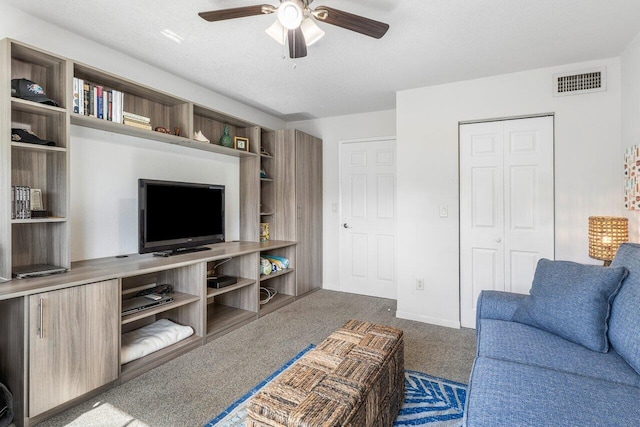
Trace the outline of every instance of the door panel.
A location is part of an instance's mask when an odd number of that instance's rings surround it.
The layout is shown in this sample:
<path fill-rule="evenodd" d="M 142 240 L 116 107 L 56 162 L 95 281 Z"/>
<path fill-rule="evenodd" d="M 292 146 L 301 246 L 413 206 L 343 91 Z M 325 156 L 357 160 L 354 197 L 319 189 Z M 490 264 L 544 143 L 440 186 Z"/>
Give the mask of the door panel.
<path fill-rule="evenodd" d="M 472 256 L 472 286 L 473 300 L 471 301 L 473 309 L 475 310 L 478 296 L 482 290 L 487 289 L 495 290 L 499 288 L 501 280 L 500 273 L 503 264 L 500 262 L 501 252 L 499 249 L 478 248 L 471 248 Z"/>
<path fill-rule="evenodd" d="M 352 279 L 367 279 L 368 243 L 367 234 L 355 233 L 351 233 L 351 245 L 353 256 L 351 257 L 352 261 L 352 265 L 350 275 Z"/>
<path fill-rule="evenodd" d="M 525 293 L 529 291 L 537 262 L 542 257 L 554 259 L 553 117 L 535 118 L 460 125 L 460 260 L 461 324 L 466 327 L 475 327 L 475 308 L 478 295 L 483 288 Z"/>
<path fill-rule="evenodd" d="M 536 226 L 535 222 L 537 209 L 539 209 L 536 191 L 538 185 L 537 168 L 529 166 L 515 166 L 510 169 L 510 180 L 511 184 L 509 202 L 509 208 L 512 229 L 522 229 L 535 230 Z"/>
<path fill-rule="evenodd" d="M 352 195 L 350 212 L 353 219 L 366 219 L 367 215 L 367 175 L 353 175 L 350 177 L 351 185 L 351 189 L 350 194 Z"/>
<path fill-rule="evenodd" d="M 340 145 L 340 164 L 341 206 L 340 271 L 341 289 L 348 292 L 396 299 L 395 226 L 396 202 L 395 141 L 381 141 L 346 143 Z"/>
<path fill-rule="evenodd" d="M 499 222 L 498 216 L 499 210 L 497 206 L 497 198 L 498 184 L 496 174 L 496 168 L 473 168 L 471 172 L 472 178 L 472 223 L 474 228 L 488 228 L 495 229 Z"/>
<path fill-rule="evenodd" d="M 102 282 L 29 296 L 29 416 L 33 417 L 116 379 L 118 375 L 119 360 L 118 355 L 119 320 L 118 280 Z"/>

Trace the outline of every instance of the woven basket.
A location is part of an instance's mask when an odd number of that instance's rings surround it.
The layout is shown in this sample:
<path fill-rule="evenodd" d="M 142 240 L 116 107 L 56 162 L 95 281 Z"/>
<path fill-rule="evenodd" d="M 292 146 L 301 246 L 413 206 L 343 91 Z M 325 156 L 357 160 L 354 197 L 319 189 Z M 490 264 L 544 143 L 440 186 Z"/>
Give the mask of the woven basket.
<path fill-rule="evenodd" d="M 352 320 L 332 334 L 315 349 L 306 354 L 288 369 L 250 399 L 246 427 L 351 427 L 392 427 L 404 397 L 404 355 L 403 332 L 399 329 L 367 322 Z"/>

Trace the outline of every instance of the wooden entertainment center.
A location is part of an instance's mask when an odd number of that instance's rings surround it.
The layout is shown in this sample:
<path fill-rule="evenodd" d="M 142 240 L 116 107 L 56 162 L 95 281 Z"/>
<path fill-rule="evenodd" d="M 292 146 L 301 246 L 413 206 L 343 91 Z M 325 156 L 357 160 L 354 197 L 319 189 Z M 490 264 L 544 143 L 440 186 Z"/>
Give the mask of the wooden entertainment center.
<path fill-rule="evenodd" d="M 0 277 L 10 278 L 15 268 L 35 264 L 53 264 L 71 269 L 66 273 L 30 279 L 16 279 L 0 284 L 0 380 L 14 395 L 14 423 L 18 426 L 34 424 L 105 389 L 125 381 L 269 313 L 322 286 L 322 140 L 295 130 L 273 131 L 54 54 L 8 39 L 0 40 L 0 131 L 1 139 L 0 202 Z M 209 250 L 164 258 L 137 254 L 71 262 L 70 249 L 69 193 L 70 129 L 71 124 L 240 158 L 240 240 L 212 245 Z M 74 77 L 124 93 L 124 111 L 152 118 L 151 125 L 182 129 L 179 136 L 142 129 L 103 119 L 73 113 L 73 81 Z M 193 328 L 194 334 L 185 340 L 123 365 L 120 361 L 120 335 L 158 320 L 163 318 Z M 121 317 L 121 301 L 152 285 L 170 282 L 175 290 L 173 302 Z M 11 218 L 11 187 L 19 185 L 42 189 L 44 204 L 49 212 L 47 217 L 20 219 Z M 41 84 L 48 98 L 57 100 L 59 107 L 32 102 L 11 96 L 9 81 L 22 77 Z M 278 255 L 290 259 L 290 268 L 267 275 L 259 274 L 260 254 Z M 43 139 L 56 141 L 56 146 L 21 143 L 7 138 L 14 127 L 26 127 Z M 217 274 L 237 276 L 237 283 L 220 289 L 207 288 L 206 278 L 222 260 L 229 260 L 217 268 Z M 216 145 L 226 126 L 232 135 L 250 139 L 248 152 Z M 275 288 L 278 293 L 268 304 L 260 305 L 260 286 Z M 260 222 L 270 223 L 270 241 L 259 243 Z M 214 143 L 209 144 L 190 139 L 198 129 Z"/>

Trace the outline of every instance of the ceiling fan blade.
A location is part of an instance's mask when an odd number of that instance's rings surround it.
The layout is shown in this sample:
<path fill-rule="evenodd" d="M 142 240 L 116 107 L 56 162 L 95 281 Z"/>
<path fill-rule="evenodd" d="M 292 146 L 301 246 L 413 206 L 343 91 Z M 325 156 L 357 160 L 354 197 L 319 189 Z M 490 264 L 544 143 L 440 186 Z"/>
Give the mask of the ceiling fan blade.
<path fill-rule="evenodd" d="M 198 13 L 199 16 L 207 21 L 211 22 L 232 19 L 264 14 L 273 13 L 276 9 L 274 6 L 265 4 L 263 5 L 259 5 L 225 9 L 213 11 L 202 12 Z"/>
<path fill-rule="evenodd" d="M 297 58 L 301 58 L 307 56 L 307 49 L 306 42 L 304 36 L 300 27 L 293 30 L 288 30 L 288 41 L 290 58 L 294 59 Z"/>
<path fill-rule="evenodd" d="M 313 12 L 314 17 L 320 21 L 328 23 L 375 38 L 379 39 L 384 36 L 389 28 L 388 24 L 377 21 L 336 9 L 324 6 L 318 6 Z"/>

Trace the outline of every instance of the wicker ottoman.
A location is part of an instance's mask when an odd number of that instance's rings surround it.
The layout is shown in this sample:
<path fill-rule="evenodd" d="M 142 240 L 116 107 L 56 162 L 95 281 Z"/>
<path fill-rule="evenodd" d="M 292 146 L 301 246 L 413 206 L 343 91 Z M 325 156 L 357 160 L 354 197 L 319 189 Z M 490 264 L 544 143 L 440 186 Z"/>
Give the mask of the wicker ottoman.
<path fill-rule="evenodd" d="M 328 337 L 316 348 L 305 355 L 250 399 L 246 427 L 282 426 L 293 427 L 331 426 L 376 427 L 392 426 L 400 408 L 404 395 L 404 355 L 403 332 L 396 328 L 361 321 L 351 320 Z"/>

